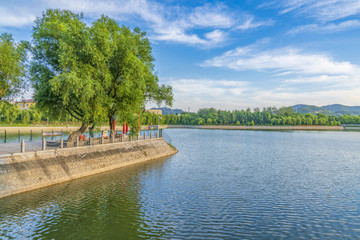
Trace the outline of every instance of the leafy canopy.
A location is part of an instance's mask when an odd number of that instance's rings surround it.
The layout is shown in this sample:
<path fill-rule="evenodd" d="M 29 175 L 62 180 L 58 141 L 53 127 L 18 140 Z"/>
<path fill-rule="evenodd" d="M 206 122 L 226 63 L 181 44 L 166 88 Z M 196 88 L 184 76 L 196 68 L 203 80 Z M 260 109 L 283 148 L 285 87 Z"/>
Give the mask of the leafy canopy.
<path fill-rule="evenodd" d="M 124 26 L 120 27 L 113 19 L 103 16 L 90 26 L 86 25 L 81 14 L 76 14 L 69 11 L 51 10 L 45 12 L 41 17 L 36 20 L 33 32 L 32 52 L 34 56 L 31 69 L 31 74 L 35 90 L 35 100 L 40 108 L 46 109 L 51 113 L 55 115 L 69 114 L 84 124 L 96 124 L 117 115 L 124 121 L 133 121 L 133 113 L 138 113 L 144 108 L 146 101 L 164 102 L 171 105 L 173 97 L 171 88 L 165 85 L 159 86 L 157 77 L 154 71 L 153 57 L 149 40 L 145 37 L 145 33 L 137 28 L 133 31 Z"/>
<path fill-rule="evenodd" d="M 75 118 L 86 124 L 99 121 L 104 114 L 103 99 L 104 94 L 102 85 L 105 81 L 99 81 L 99 70 L 96 63 L 96 52 L 92 44 L 90 34 L 86 25 L 82 20 L 82 16 L 68 11 L 52 10 L 48 10 L 42 16 L 36 20 L 33 32 L 33 45 L 32 50 L 33 56 L 33 60 L 31 68 L 31 75 L 34 83 L 35 93 L 34 97 L 39 107 L 49 112 L 50 115 L 58 115 L 69 114 Z"/>
<path fill-rule="evenodd" d="M 26 50 L 27 44 L 26 42 L 22 42 L 18 44 L 14 43 L 12 36 L 6 33 L 0 34 L 0 100 L 13 97 L 16 94 L 23 88 L 24 79 L 26 71 Z"/>
<path fill-rule="evenodd" d="M 151 45 L 144 32 L 137 28 L 132 31 L 128 28 L 124 26 L 120 27 L 114 20 L 103 16 L 95 22 L 90 29 L 91 35 L 93 36 L 94 42 L 99 53 L 103 74 L 110 83 L 103 84 L 106 94 L 106 104 L 109 121 L 115 114 L 123 121 L 131 124 L 135 130 L 136 121 L 133 114 L 141 112 L 144 108 L 147 101 L 154 101 L 160 104 L 162 102 L 168 105 L 172 105 L 173 97 L 171 87 L 158 84 L 158 78 L 154 72 L 154 59 L 151 52 Z"/>

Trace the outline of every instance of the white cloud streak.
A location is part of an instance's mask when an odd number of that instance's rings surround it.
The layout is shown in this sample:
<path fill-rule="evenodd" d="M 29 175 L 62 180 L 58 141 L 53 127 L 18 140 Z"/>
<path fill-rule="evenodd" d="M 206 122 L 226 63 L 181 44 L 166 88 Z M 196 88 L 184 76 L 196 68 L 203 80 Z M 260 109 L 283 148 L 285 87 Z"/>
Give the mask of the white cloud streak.
<path fill-rule="evenodd" d="M 214 58 L 206 61 L 202 66 L 223 67 L 239 71 L 251 70 L 260 71 L 264 71 L 268 70 L 279 75 L 294 74 L 346 74 L 351 75 L 358 74 L 360 71 L 359 66 L 351 64 L 350 62 L 342 61 L 336 61 L 330 57 L 324 54 L 307 53 L 295 48 L 290 47 L 267 50 L 258 50 L 258 44 L 254 44 L 246 47 L 240 47 L 226 52 L 220 56 Z"/>
<path fill-rule="evenodd" d="M 331 21 L 351 16 L 358 15 L 360 12 L 360 0 L 289 0 L 287 1 L 277 0 L 270 3 L 262 6 L 267 6 L 271 5 L 280 7 L 282 9 L 281 12 L 282 14 L 291 13 L 298 15 L 308 16 L 314 18 L 324 21 Z"/>
<path fill-rule="evenodd" d="M 225 5 L 221 4 L 214 5 L 206 4 L 206 5 L 199 7 L 194 8 L 188 17 L 190 24 L 194 25 L 195 26 L 206 27 L 229 28 L 233 26 L 235 22 L 232 15 Z"/>
<path fill-rule="evenodd" d="M 236 29 L 243 30 L 255 29 L 261 27 L 266 26 L 270 26 L 274 25 L 274 21 L 273 20 L 263 21 L 255 21 L 253 16 L 246 16 L 245 20 L 243 20 L 243 21 L 240 25 L 236 26 Z"/>
<path fill-rule="evenodd" d="M 258 95 L 257 100 L 261 107 L 263 107 L 263 104 L 269 102 L 276 106 L 288 106 L 301 103 L 305 104 L 322 106 L 330 104 L 337 103 L 348 105 L 357 105 L 360 99 L 360 88 L 353 88 L 351 89 L 331 89 L 329 90 L 323 89 L 316 91 L 290 92 L 286 91 L 266 90 L 260 90 L 253 93 Z"/>
<path fill-rule="evenodd" d="M 289 31 L 288 34 L 293 35 L 304 32 L 326 33 L 332 33 L 337 32 L 350 30 L 358 28 L 360 28 L 360 21 L 358 20 L 349 20 L 337 24 L 333 23 L 329 24 L 312 24 L 299 26 Z"/>

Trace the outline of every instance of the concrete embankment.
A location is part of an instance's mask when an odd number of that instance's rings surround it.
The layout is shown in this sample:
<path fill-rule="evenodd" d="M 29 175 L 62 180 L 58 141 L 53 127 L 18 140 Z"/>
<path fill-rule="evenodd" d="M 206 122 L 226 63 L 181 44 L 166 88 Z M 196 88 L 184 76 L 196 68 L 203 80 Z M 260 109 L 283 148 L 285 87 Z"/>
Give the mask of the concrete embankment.
<path fill-rule="evenodd" d="M 18 193 L 35 189 L 70 180 L 90 175 L 107 171 L 121 167 L 169 156 L 174 154 L 178 151 L 172 147 L 161 138 L 132 142 L 126 142 L 87 146 L 72 148 L 41 151 L 17 154 L 0 155 L 0 197 L 3 197 Z"/>
<path fill-rule="evenodd" d="M 235 130 L 326 130 L 335 131 L 342 130 L 345 129 L 341 126 L 317 126 L 309 125 L 287 126 L 243 126 L 221 125 L 167 125 L 166 128 L 185 128 L 206 129 L 214 129 Z"/>

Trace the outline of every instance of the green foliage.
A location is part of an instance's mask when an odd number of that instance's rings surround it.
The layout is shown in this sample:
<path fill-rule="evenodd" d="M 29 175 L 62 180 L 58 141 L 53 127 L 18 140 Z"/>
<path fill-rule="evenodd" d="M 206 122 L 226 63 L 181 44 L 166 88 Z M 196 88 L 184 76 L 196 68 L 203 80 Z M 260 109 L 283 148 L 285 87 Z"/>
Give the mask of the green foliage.
<path fill-rule="evenodd" d="M 104 83 L 103 86 L 106 98 L 107 115 L 111 127 L 111 120 L 115 114 L 121 121 L 130 124 L 132 129 L 136 129 L 137 121 L 133 122 L 133 114 L 142 112 L 147 101 L 154 101 L 160 104 L 163 102 L 168 105 L 172 105 L 173 97 L 171 87 L 158 84 L 158 78 L 154 72 L 154 68 L 152 52 L 149 40 L 146 38 L 146 34 L 136 27 L 133 32 L 128 28 L 124 26 L 120 27 L 114 20 L 104 16 L 96 21 L 90 29 L 91 34 L 94 40 L 95 46 L 100 57 L 97 60 L 101 70 L 108 82 Z"/>
<path fill-rule="evenodd" d="M 99 70 L 96 59 L 99 57 L 93 46 L 90 32 L 83 20 L 81 15 L 75 14 L 69 11 L 51 10 L 47 10 L 42 16 L 35 21 L 32 46 L 33 60 L 31 66 L 31 75 L 35 92 L 34 98 L 38 107 L 52 117 L 56 116 L 63 117 L 68 114 L 85 124 L 102 121 L 106 112 L 104 105 L 104 97 L 105 93 L 103 87 L 106 82 L 106 78 Z"/>
<path fill-rule="evenodd" d="M 282 107 L 276 111 L 275 112 L 279 115 L 283 115 L 288 116 L 294 113 L 294 111 L 292 107 Z"/>
<path fill-rule="evenodd" d="M 20 108 L 16 105 L 11 104 L 7 102 L 0 102 L 1 108 L 0 106 L 1 113 L 0 111 L 1 120 L 6 123 L 10 123 L 11 126 L 15 120 L 19 117 L 20 112 Z"/>
<path fill-rule="evenodd" d="M 30 114 L 28 110 L 22 110 L 20 115 L 21 117 L 21 119 L 22 123 L 27 124 L 30 122 Z"/>
<path fill-rule="evenodd" d="M 28 44 L 27 42 L 22 42 L 18 44 L 14 43 L 12 36 L 6 33 L 0 35 L 0 101 L 3 99 L 11 98 L 24 88 L 24 79 L 26 71 L 26 48 Z"/>
<path fill-rule="evenodd" d="M 42 117 L 43 113 L 42 115 L 42 112 L 39 111 L 38 108 L 37 108 L 33 106 L 31 106 L 29 111 L 31 116 L 31 119 L 33 123 L 37 123 L 41 121 Z"/>
<path fill-rule="evenodd" d="M 113 19 L 103 16 L 90 26 L 86 25 L 82 16 L 69 11 L 47 10 L 35 23 L 32 46 L 33 60 L 31 68 L 31 74 L 35 90 L 35 100 L 39 108 L 52 117 L 57 116 L 63 118 L 69 115 L 83 123 L 83 127 L 90 125 L 94 126 L 107 120 L 111 126 L 112 117 L 116 115 L 118 119 L 131 125 L 131 129 L 136 129 L 137 121 L 134 120 L 134 114 L 142 112 L 146 101 L 154 101 L 158 103 L 172 104 L 173 97 L 171 87 L 158 84 L 158 78 L 155 73 L 150 43 L 143 32 L 137 28 L 132 31 L 125 26 L 120 27 Z"/>

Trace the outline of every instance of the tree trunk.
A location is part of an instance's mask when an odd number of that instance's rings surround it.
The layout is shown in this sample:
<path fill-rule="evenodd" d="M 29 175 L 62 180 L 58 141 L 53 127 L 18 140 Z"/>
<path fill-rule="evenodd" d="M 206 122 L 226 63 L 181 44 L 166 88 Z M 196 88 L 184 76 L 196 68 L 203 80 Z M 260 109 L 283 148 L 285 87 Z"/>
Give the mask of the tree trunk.
<path fill-rule="evenodd" d="M 115 129 L 113 127 L 113 116 L 111 116 L 109 115 L 108 117 L 110 129 L 110 137 L 111 139 L 114 134 L 115 136 Z"/>
<path fill-rule="evenodd" d="M 81 135 L 85 132 L 89 124 L 87 123 L 82 123 L 82 124 L 79 130 L 75 131 L 71 134 L 70 134 L 68 139 L 67 141 L 68 143 L 75 142 L 76 138 Z"/>
<path fill-rule="evenodd" d="M 94 124 L 90 127 L 89 128 L 89 136 L 93 138 L 94 136 L 94 132 L 95 124 Z"/>

